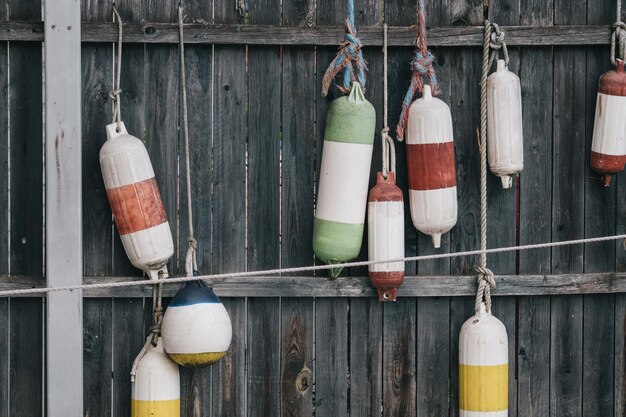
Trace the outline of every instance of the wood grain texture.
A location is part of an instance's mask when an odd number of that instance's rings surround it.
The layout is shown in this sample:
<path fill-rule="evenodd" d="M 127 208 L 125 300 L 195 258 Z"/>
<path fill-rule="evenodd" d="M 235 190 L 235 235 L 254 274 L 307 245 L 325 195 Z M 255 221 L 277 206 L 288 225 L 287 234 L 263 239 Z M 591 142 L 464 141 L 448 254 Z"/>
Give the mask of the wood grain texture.
<path fill-rule="evenodd" d="M 83 315 L 83 372 L 84 376 L 83 389 L 84 415 L 97 417 L 112 416 L 111 401 L 112 396 L 113 370 L 112 358 L 113 354 L 112 315 L 112 306 L 114 302 L 112 299 L 91 299 L 84 302 Z"/>
<path fill-rule="evenodd" d="M 449 360 L 450 390 L 449 416 L 454 417 L 459 416 L 459 375 L 458 371 L 459 365 L 459 336 L 461 328 L 464 322 L 474 315 L 475 283 L 474 277 L 474 290 L 471 294 L 471 297 L 466 297 L 455 299 L 451 299 L 449 319 L 450 327 L 449 333 L 450 341 L 450 356 Z"/>
<path fill-rule="evenodd" d="M 626 359 L 626 296 L 620 294 L 615 296 L 614 304 L 615 306 L 614 337 L 614 417 L 620 417 L 626 416 L 626 387 L 625 383 Z"/>
<path fill-rule="evenodd" d="M 9 358 L 10 346 L 10 303 L 9 299 L 0 299 L 0 355 L 5 358 Z M 0 417 L 9 417 L 12 413 L 10 399 L 10 385 L 9 372 L 10 366 L 8 360 L 0 361 Z"/>
<path fill-rule="evenodd" d="M 301 298 L 282 298 L 281 307 L 282 340 L 281 345 L 281 411 L 282 415 L 297 417 L 312 417 L 314 412 L 313 406 L 314 366 L 314 335 L 313 326 L 314 318 L 313 301 Z"/>
<path fill-rule="evenodd" d="M 10 258 L 9 247 L 11 237 L 9 229 L 10 220 L 9 205 L 10 198 L 9 191 L 9 152 L 8 141 L 1 141 L 0 146 L 0 273 L 9 274 L 9 262 Z M 0 408 L 0 417 L 9 417 L 10 411 L 9 395 L 10 391 L 9 380 L 9 361 L 0 361 Z M 8 299 L 0 300 L 0 357 L 9 357 L 9 324 L 10 320 Z M 5 41 L 0 46 L 0 92 L 8 91 L 9 73 L 8 62 L 8 45 Z M 9 133 L 9 98 L 7 94 L 0 94 L 0 137 L 8 137 Z M 0 7 L 0 20 L 6 20 L 8 11 L 6 7 Z M 0 2 L 1 6 L 7 5 Z"/>
<path fill-rule="evenodd" d="M 347 299 L 338 298 L 316 299 L 315 330 L 315 415 L 323 417 L 331 416 L 348 417 L 349 339 L 349 331 L 348 327 L 349 307 Z"/>
<path fill-rule="evenodd" d="M 349 407 L 351 415 L 366 416 L 380 416 L 380 411 L 382 399 L 383 332 L 383 305 L 374 297 L 360 299 L 354 299 L 350 301 L 350 350 L 349 354 L 350 360 L 350 394 Z"/>

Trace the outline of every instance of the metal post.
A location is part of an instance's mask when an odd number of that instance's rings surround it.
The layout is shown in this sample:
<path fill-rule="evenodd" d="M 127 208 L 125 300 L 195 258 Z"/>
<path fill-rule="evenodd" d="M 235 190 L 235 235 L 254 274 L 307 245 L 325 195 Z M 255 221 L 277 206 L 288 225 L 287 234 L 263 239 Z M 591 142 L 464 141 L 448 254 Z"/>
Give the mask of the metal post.
<path fill-rule="evenodd" d="M 45 132 L 46 184 L 46 268 L 47 286 L 52 287 L 81 284 L 82 280 L 82 226 L 81 175 L 81 51 L 80 0 L 45 0 Z M 82 321 L 82 291 L 48 293 L 47 300 L 47 417 L 81 417 L 83 412 Z"/>

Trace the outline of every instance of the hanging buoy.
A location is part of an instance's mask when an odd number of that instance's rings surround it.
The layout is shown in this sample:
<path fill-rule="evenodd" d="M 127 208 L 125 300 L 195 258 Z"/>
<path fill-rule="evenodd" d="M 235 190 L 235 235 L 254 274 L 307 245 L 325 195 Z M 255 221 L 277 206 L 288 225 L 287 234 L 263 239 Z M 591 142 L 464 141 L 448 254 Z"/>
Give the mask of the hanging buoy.
<path fill-rule="evenodd" d="M 521 93 L 521 85 L 519 77 L 508 70 L 504 60 L 500 58 L 497 62 L 497 70 L 488 77 L 487 90 L 488 154 L 489 167 L 493 174 L 501 178 L 502 187 L 506 189 L 512 187 L 512 176 L 518 175 L 523 169 L 523 137 Z"/>
<path fill-rule="evenodd" d="M 603 74 L 600 78 L 597 99 L 591 153 L 591 166 L 597 172 L 603 175 L 603 183 L 605 187 L 610 187 L 611 176 L 624 170 L 626 159 L 626 74 L 624 70 L 624 61 L 616 59 L 616 68 Z"/>
<path fill-rule="evenodd" d="M 376 119 L 374 107 L 365 99 L 359 82 L 353 82 L 349 96 L 341 96 L 333 101 L 328 112 L 326 122 L 319 185 L 314 223 L 313 248 L 317 257 L 327 264 L 345 262 L 355 259 L 359 254 L 362 242 Z M 331 277 L 337 277 L 342 270 L 338 268 L 331 271 Z"/>
<path fill-rule="evenodd" d="M 168 356 L 164 351 L 162 341 L 159 337 L 155 347 L 150 342 L 146 343 L 146 351 L 140 359 L 136 367 L 131 389 L 131 417 L 180 417 L 180 383 L 178 366 Z M 152 338 L 151 334 L 148 339 Z"/>
<path fill-rule="evenodd" d="M 506 417 L 508 413 L 508 341 L 505 325 L 490 313 L 486 311 L 485 304 L 481 303 L 479 310 L 476 314 L 464 323 L 460 331 L 459 344 L 459 417 Z"/>
<path fill-rule="evenodd" d="M 441 242 L 441 235 L 451 229 L 457 222 L 457 195 L 452 121 L 449 107 L 441 100 L 432 96 L 430 85 L 424 85 L 422 97 L 416 100 L 410 105 L 406 133 L 410 207 L 412 220 L 416 228 L 423 233 L 431 235 L 434 247 L 439 249 Z"/>
<path fill-rule="evenodd" d="M 165 312 L 161 326 L 161 333 L 165 350 L 174 361 L 182 366 L 197 368 L 208 366 L 216 362 L 225 355 L 230 345 L 232 336 L 232 327 L 230 317 L 224 306 L 212 290 L 202 281 L 198 280 L 185 283 L 172 300 Z"/>
<path fill-rule="evenodd" d="M 174 252 L 172 235 L 160 195 L 153 168 L 148 153 L 142 141 L 128 133 L 123 122 L 110 124 L 106 127 L 107 141 L 100 150 L 100 162 L 108 198 L 115 218 L 115 222 L 128 257 L 134 266 L 147 272 L 153 279 L 159 270 L 163 270 Z"/>
<path fill-rule="evenodd" d="M 370 192 L 368 203 L 368 252 L 370 261 L 375 261 L 393 259 L 399 259 L 404 257 L 404 207 L 402 190 L 396 185 L 394 172 L 387 172 L 387 178 L 383 177 L 383 172 L 378 172 L 376 185 Z M 398 287 L 404 282 L 404 262 L 370 264 L 369 269 L 369 276 L 372 284 L 377 288 L 379 301 L 396 301 Z"/>

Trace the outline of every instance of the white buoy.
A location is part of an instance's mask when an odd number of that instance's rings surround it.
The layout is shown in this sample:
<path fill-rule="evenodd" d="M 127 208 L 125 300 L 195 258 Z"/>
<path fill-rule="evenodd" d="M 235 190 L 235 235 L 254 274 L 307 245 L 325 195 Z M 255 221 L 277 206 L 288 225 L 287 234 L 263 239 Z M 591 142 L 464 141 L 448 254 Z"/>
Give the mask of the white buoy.
<path fill-rule="evenodd" d="M 131 417 L 180 417 L 180 388 L 179 367 L 168 356 L 164 351 L 162 341 L 159 337 L 155 347 L 150 342 L 146 343 L 146 351 L 140 359 L 136 367 L 131 389 Z M 151 334 L 148 339 L 152 338 Z"/>
<path fill-rule="evenodd" d="M 458 211 L 452 119 L 449 107 L 441 100 L 432 96 L 430 86 L 424 85 L 423 96 L 413 102 L 410 106 L 406 132 L 409 191 L 411 215 L 414 225 L 420 232 L 431 235 L 434 247 L 439 249 L 441 242 L 441 235 L 447 232 L 456 224 Z"/>
<path fill-rule="evenodd" d="M 521 85 L 519 77 L 508 70 L 504 60 L 499 59 L 497 63 L 497 70 L 488 77 L 487 84 L 487 142 L 489 167 L 492 173 L 500 178 L 504 189 L 512 187 L 512 176 L 518 175 L 523 169 L 523 159 L 524 155 L 523 144 L 522 104 L 521 99 Z"/>
<path fill-rule="evenodd" d="M 505 325 L 490 313 L 486 311 L 485 304 L 481 303 L 480 310 L 463 324 L 460 332 L 459 343 L 459 417 L 508 417 L 508 341 Z"/>

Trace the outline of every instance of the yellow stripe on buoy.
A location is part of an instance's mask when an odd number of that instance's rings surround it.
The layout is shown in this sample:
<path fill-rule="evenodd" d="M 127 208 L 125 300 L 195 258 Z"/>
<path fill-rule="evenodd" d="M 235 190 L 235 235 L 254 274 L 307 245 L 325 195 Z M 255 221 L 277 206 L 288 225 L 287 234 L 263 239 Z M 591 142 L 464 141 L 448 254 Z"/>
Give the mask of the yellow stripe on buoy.
<path fill-rule="evenodd" d="M 182 366 L 195 368 L 199 368 L 211 365 L 215 363 L 225 356 L 226 352 L 209 352 L 207 353 L 170 353 L 169 356 L 177 363 Z"/>
<path fill-rule="evenodd" d="M 489 366 L 476 366 L 459 364 L 459 386 L 460 390 L 459 401 L 459 408 L 466 411 L 487 412 L 508 410 L 508 364 Z"/>
<path fill-rule="evenodd" d="M 149 401 L 135 400 L 131 400 L 131 416 L 136 417 L 170 416 L 180 416 L 180 399 L 174 399 L 172 400 L 163 400 L 159 401 L 153 400 Z"/>

